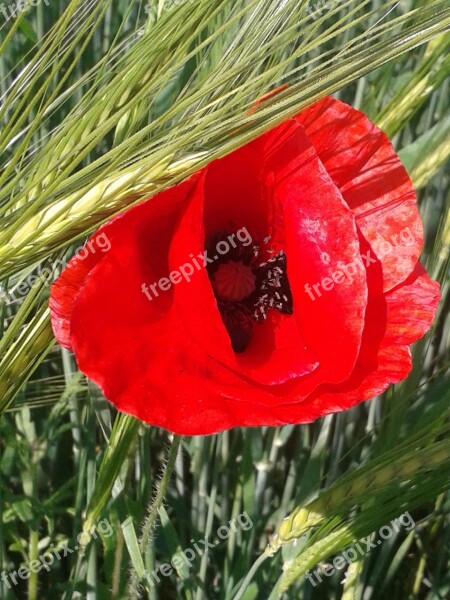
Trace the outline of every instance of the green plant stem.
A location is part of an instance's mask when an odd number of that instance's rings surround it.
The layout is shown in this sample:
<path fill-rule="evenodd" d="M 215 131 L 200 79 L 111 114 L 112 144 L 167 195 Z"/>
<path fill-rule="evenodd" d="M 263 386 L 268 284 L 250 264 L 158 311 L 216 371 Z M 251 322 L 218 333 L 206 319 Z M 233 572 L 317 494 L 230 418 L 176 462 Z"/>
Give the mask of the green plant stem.
<path fill-rule="evenodd" d="M 119 528 L 118 530 L 117 537 L 117 542 L 114 554 L 114 565 L 112 575 L 112 583 L 111 596 L 112 600 L 118 600 L 120 596 L 119 594 L 120 590 L 121 564 L 122 560 L 124 545 L 124 540 L 122 532 Z"/>
<path fill-rule="evenodd" d="M 265 560 L 271 555 L 266 551 L 260 555 L 254 563 L 248 572 L 244 580 L 237 593 L 232 600 L 241 600 L 246 592 L 247 588 L 256 572 Z"/>
<path fill-rule="evenodd" d="M 175 466 L 175 462 L 182 439 L 182 436 L 175 435 L 172 442 L 162 476 L 157 488 L 155 496 L 149 507 L 147 516 L 142 527 L 142 534 L 139 543 L 139 549 L 143 558 L 150 538 L 151 532 L 155 524 L 158 517 L 158 511 L 162 504 Z M 139 598 L 139 576 L 133 567 L 129 588 L 129 598 Z"/>
<path fill-rule="evenodd" d="M 175 465 L 175 461 L 182 438 L 181 436 L 174 436 L 172 444 L 170 448 L 165 468 L 160 483 L 158 486 L 155 498 L 150 507 L 148 513 L 142 532 L 142 536 L 140 542 L 140 547 L 141 553 L 144 553 L 147 546 L 151 531 L 155 523 L 158 516 L 158 511 L 162 503 Z"/>
<path fill-rule="evenodd" d="M 33 528 L 30 532 L 29 543 L 30 541 L 30 563 L 38 559 L 38 544 L 39 540 L 37 528 Z M 28 582 L 28 596 L 29 600 L 37 600 L 38 578 L 37 572 L 30 570 L 30 576 Z"/>

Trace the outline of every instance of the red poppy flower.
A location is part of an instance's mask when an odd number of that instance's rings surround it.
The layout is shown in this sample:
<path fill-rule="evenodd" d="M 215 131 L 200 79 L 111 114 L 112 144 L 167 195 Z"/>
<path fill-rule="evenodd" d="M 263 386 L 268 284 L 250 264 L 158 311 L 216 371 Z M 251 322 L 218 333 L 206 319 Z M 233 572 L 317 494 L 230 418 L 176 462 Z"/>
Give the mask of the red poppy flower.
<path fill-rule="evenodd" d="M 112 219 L 93 236 L 81 254 L 74 257 L 52 287 L 50 304 L 54 334 L 62 345 L 73 350 L 81 370 L 101 387 L 105 396 L 122 411 L 179 434 L 207 434 L 238 426 L 278 425 L 307 422 L 325 414 L 347 408 L 376 395 L 407 376 L 411 368 L 409 345 L 428 331 L 438 304 L 439 288 L 417 261 L 422 247 L 422 228 L 412 184 L 386 136 L 359 111 L 328 97 L 264 135 L 222 159 L 213 162 L 192 177 Z"/>

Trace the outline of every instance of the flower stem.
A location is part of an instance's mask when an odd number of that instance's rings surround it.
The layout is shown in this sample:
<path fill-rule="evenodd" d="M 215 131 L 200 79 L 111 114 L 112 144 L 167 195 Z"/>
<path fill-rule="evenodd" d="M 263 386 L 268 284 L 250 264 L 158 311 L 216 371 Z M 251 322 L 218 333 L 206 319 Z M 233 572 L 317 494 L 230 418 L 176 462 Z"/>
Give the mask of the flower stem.
<path fill-rule="evenodd" d="M 270 554 L 267 550 L 261 554 L 253 564 L 246 576 L 236 595 L 234 596 L 233 600 L 241 600 L 246 592 L 247 588 L 256 572 L 261 565 L 270 555 Z"/>
<path fill-rule="evenodd" d="M 37 600 L 38 578 L 37 573 L 30 569 L 30 576 L 28 582 L 28 596 L 29 600 Z M 30 532 L 30 563 L 35 561 L 38 557 L 38 531 L 34 527 Z"/>
<path fill-rule="evenodd" d="M 148 513 L 144 521 L 142 528 L 142 534 L 139 543 L 139 550 L 144 559 L 144 557 L 152 530 L 158 517 L 158 512 L 163 502 L 167 488 L 173 472 L 178 451 L 183 437 L 175 435 L 172 442 L 162 476 L 157 488 L 155 496 L 148 509 Z M 129 598 L 139 598 L 139 578 L 135 569 L 133 569 L 129 587 Z"/>
<path fill-rule="evenodd" d="M 150 534 L 158 515 L 158 511 L 163 501 L 165 494 L 168 485 L 175 465 L 175 461 L 182 438 L 181 436 L 174 436 L 174 438 L 168 454 L 167 462 L 159 485 L 158 486 L 155 498 L 150 506 L 147 517 L 145 521 L 140 542 L 140 547 L 141 553 L 144 553 L 149 539 Z"/>

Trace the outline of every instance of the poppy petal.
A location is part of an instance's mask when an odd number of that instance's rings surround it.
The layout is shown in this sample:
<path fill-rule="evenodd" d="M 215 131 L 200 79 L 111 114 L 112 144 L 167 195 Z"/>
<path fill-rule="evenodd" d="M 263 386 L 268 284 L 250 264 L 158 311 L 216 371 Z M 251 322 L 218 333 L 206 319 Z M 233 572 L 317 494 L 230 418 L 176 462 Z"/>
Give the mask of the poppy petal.
<path fill-rule="evenodd" d="M 51 322 L 55 337 L 62 346 L 67 349 L 71 349 L 71 323 L 73 308 L 76 298 L 80 289 L 81 289 L 94 266 L 101 260 L 104 255 L 88 250 L 88 254 L 84 259 L 77 255 L 72 258 L 67 264 L 60 276 L 51 286 L 50 305 Z"/>
<path fill-rule="evenodd" d="M 318 411 L 325 410 L 322 414 L 348 408 L 360 402 L 374 397 L 385 391 L 390 385 L 398 382 L 407 377 L 412 367 L 409 345 L 421 338 L 428 330 L 434 318 L 440 297 L 440 285 L 429 278 L 420 262 L 408 279 L 384 296 L 379 296 L 369 303 L 367 324 L 364 336 L 362 349 L 354 371 L 348 381 L 338 386 L 319 388 L 305 403 L 308 407 Z M 386 323 L 384 335 L 374 357 L 374 340 L 378 335 L 379 318 L 384 312 Z"/>
<path fill-rule="evenodd" d="M 128 210 L 104 225 L 75 257 L 52 286 L 50 304 L 53 329 L 61 344 L 74 351 L 80 370 L 100 386 L 105 396 L 120 409 L 147 422 L 184 435 L 207 434 L 238 426 L 278 425 L 306 422 L 333 411 L 346 409 L 385 390 L 389 385 L 406 377 L 411 368 L 410 345 L 425 333 L 433 319 L 439 298 L 439 287 L 416 262 L 422 245 L 422 231 L 411 182 L 385 135 L 356 110 L 329 97 L 235 152 L 214 162 L 184 182 Z M 243 353 L 234 353 L 204 260 L 220 258 L 203 254 L 212 235 L 233 233 L 245 228 L 257 245 L 269 235 L 271 250 L 285 252 L 282 269 L 289 280 L 289 299 L 283 313 L 268 309 L 266 321 L 252 324 L 252 337 Z M 106 253 L 92 243 L 102 234 L 110 241 Z"/>
<path fill-rule="evenodd" d="M 294 300 L 294 313 L 307 345 L 318 358 L 320 365 L 313 375 L 305 378 L 305 384 L 309 390 L 312 381 L 338 382 L 347 378 L 355 363 L 359 352 L 367 302 L 366 270 L 360 263 L 360 246 L 354 217 L 337 188 L 326 172 L 314 148 L 301 127 L 293 120 L 266 135 L 265 142 L 266 169 L 270 169 L 275 195 L 283 210 L 286 240 L 286 248 L 288 275 Z M 348 263 L 357 265 L 351 282 L 336 286 L 329 275 Z"/>
<path fill-rule="evenodd" d="M 370 121 L 363 113 L 340 101 L 327 97 L 301 112 L 296 119 L 304 128 L 327 171 L 340 190 L 345 200 L 355 215 L 358 227 L 382 264 L 383 272 L 384 290 L 388 291 L 407 278 L 414 269 L 422 250 L 423 240 L 422 224 L 417 207 L 415 192 L 411 180 L 386 135 Z M 394 245 L 395 252 L 390 251 Z"/>
<path fill-rule="evenodd" d="M 183 279 L 174 290 L 175 303 L 188 333 L 206 353 L 241 376 L 262 384 L 277 384 L 312 371 L 317 367 L 317 360 L 302 339 L 295 320 L 291 317 L 281 317 L 277 319 L 269 319 L 264 324 L 255 326 L 255 333 L 246 351 L 241 354 L 235 353 L 218 308 L 217 303 L 205 265 L 190 279 Z M 233 156 L 234 169 L 226 156 L 224 165 L 218 160 L 205 170 L 202 180 L 204 187 L 200 185 L 183 212 L 171 244 L 170 263 L 172 269 L 177 270 L 181 264 L 192 262 L 189 257 L 203 256 L 206 235 L 215 233 L 215 228 L 228 224 L 236 230 L 246 227 L 253 232 L 267 233 L 269 212 L 267 199 L 265 211 L 260 198 L 268 195 L 261 191 L 262 187 L 260 166 L 250 158 L 254 154 L 252 148 L 244 147 Z M 239 167 L 242 163 L 246 165 L 245 186 L 245 203 L 238 194 L 243 188 L 239 185 L 242 175 Z M 217 211 L 209 208 L 210 203 L 216 205 L 220 195 L 226 196 Z M 222 172 L 227 174 L 227 182 L 221 180 Z M 207 260 L 217 260 L 218 256 L 206 257 Z M 251 156 L 246 159 L 247 150 Z"/>
<path fill-rule="evenodd" d="M 110 258 L 110 248 L 127 254 L 127 243 L 132 238 L 131 244 L 142 241 L 141 254 L 136 260 L 135 268 L 144 271 L 142 282 L 154 280 L 167 272 L 167 251 L 164 256 L 164 246 L 168 247 L 167 236 L 170 236 L 177 218 L 177 212 L 193 188 L 200 175 L 196 174 L 177 186 L 157 195 L 148 202 L 144 202 L 115 216 L 104 225 L 88 240 L 83 248 L 68 263 L 59 277 L 51 286 L 50 303 L 51 322 L 55 336 L 59 343 L 68 349 L 72 348 L 70 332 L 73 310 L 78 294 L 96 266 L 103 261 Z M 162 224 L 150 234 L 147 231 L 154 219 Z M 102 237 L 102 245 L 98 244 Z M 104 246 L 108 241 L 108 247 Z"/>

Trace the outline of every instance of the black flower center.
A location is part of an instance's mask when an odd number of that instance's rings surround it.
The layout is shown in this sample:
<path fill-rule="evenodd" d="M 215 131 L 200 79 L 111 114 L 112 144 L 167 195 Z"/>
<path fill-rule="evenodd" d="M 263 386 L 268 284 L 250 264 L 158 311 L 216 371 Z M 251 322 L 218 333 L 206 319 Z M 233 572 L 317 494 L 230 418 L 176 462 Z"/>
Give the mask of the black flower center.
<path fill-rule="evenodd" d="M 267 246 L 268 238 L 264 239 L 264 244 L 243 244 L 238 242 L 224 255 L 218 256 L 215 249 L 220 241 L 226 239 L 226 234 L 220 234 L 209 240 L 206 248 L 208 256 L 214 255 L 214 260 L 208 264 L 207 270 L 223 321 L 230 337 L 233 349 L 237 353 L 243 353 L 250 343 L 255 325 L 265 320 L 269 310 L 273 309 L 285 314 L 293 314 L 293 302 L 286 267 L 286 256 L 283 250 L 276 252 Z"/>

